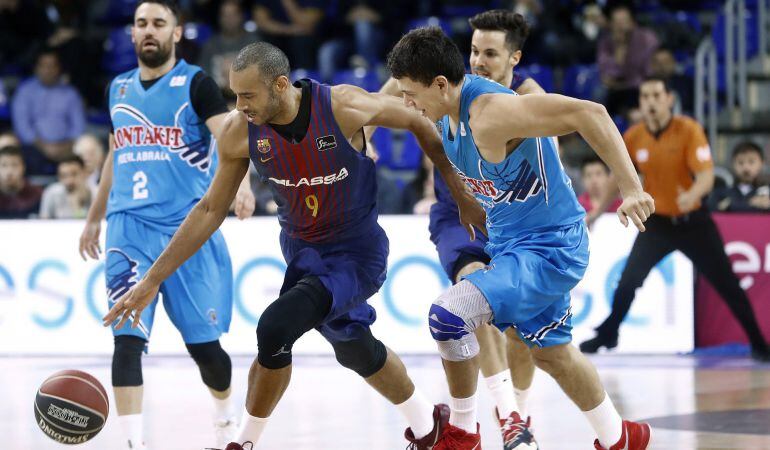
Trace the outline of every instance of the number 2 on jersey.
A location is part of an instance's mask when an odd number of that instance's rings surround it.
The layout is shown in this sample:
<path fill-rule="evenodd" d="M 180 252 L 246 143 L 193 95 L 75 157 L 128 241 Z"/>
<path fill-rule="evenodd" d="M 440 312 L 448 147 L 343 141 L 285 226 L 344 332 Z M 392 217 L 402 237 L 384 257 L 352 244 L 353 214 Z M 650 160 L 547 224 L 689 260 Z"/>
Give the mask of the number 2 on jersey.
<path fill-rule="evenodd" d="M 142 171 L 137 171 L 133 177 L 134 186 L 133 187 L 133 199 L 144 199 L 148 198 L 148 191 L 146 187 L 148 180 L 146 174 Z"/>
<path fill-rule="evenodd" d="M 312 210 L 312 216 L 315 217 L 317 216 L 319 206 L 318 199 L 315 194 L 310 194 L 312 195 L 308 195 L 305 199 L 306 206 L 311 210 Z"/>

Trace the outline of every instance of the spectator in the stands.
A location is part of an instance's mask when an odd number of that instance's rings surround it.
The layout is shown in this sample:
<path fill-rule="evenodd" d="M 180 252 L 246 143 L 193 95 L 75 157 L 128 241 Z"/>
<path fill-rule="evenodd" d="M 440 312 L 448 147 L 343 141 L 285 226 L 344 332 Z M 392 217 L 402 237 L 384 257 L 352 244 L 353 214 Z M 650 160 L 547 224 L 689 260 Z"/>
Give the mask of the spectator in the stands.
<path fill-rule="evenodd" d="M 654 52 L 658 47 L 658 39 L 653 31 L 639 26 L 635 22 L 631 11 L 628 6 L 620 5 L 614 7 L 610 13 L 609 27 L 599 39 L 597 50 L 597 61 L 602 82 L 607 92 L 605 105 L 611 115 L 624 114 L 630 109 L 637 105 L 639 84 L 650 74 L 650 61 Z"/>
<path fill-rule="evenodd" d="M 230 85 L 228 79 L 230 65 L 241 48 L 258 40 L 257 34 L 248 32 L 244 29 L 245 16 L 239 0 L 225 0 L 220 5 L 218 22 L 219 26 L 219 32 L 209 39 L 204 45 L 200 57 L 199 64 L 217 83 L 222 88 L 226 88 Z"/>
<path fill-rule="evenodd" d="M 737 212 L 770 212 L 770 183 L 767 178 L 761 177 L 765 159 L 761 147 L 752 141 L 745 141 L 736 145 L 733 150 L 732 160 L 734 180 L 733 186 L 721 188 L 713 192 L 709 202 L 712 209 L 716 211 Z"/>
<path fill-rule="evenodd" d="M 85 130 L 85 114 L 82 100 L 77 90 L 63 80 L 61 66 L 58 54 L 49 48 L 41 52 L 38 56 L 35 68 L 35 76 L 22 83 L 13 97 L 11 114 L 14 130 L 24 146 L 38 151 L 46 158 L 53 161 L 59 161 L 72 155 L 72 143 Z"/>
<path fill-rule="evenodd" d="M 381 8 L 378 3 L 371 0 L 339 0 L 337 3 L 336 16 L 330 19 L 331 23 L 324 29 L 328 30 L 329 38 L 320 48 L 318 54 L 318 65 L 321 77 L 325 82 L 329 82 L 338 68 L 346 65 L 346 59 L 350 58 L 352 66 L 374 68 L 380 57 L 380 48 L 383 38 L 383 34 L 379 26 L 383 19 Z"/>
<path fill-rule="evenodd" d="M 101 174 L 102 167 L 105 159 L 105 149 L 101 140 L 92 134 L 83 134 L 74 142 L 74 154 L 81 158 L 84 163 L 84 167 L 87 184 L 95 193 Z"/>
<path fill-rule="evenodd" d="M 52 27 L 42 2 L 38 2 L 27 0 L 0 0 L 0 67 L 7 69 L 12 67 L 18 69 L 31 66 L 41 43 L 46 39 Z"/>
<path fill-rule="evenodd" d="M 43 192 L 40 207 L 40 219 L 76 219 L 85 218 L 93 197 L 92 190 L 88 187 L 84 162 L 80 157 L 74 155 L 61 161 L 58 166 L 58 181 L 48 186 Z"/>
<path fill-rule="evenodd" d="M 0 147 L 0 219 L 25 218 L 37 213 L 39 207 L 42 190 L 39 186 L 32 185 L 25 177 L 25 166 L 20 147 L 12 146 Z"/>
<path fill-rule="evenodd" d="M 254 9 L 254 19 L 263 38 L 286 52 L 294 68 L 314 69 L 316 65 L 316 54 L 319 46 L 318 37 L 318 29 L 324 17 L 324 7 L 327 2 L 320 0 L 266 0 L 257 3 Z"/>
<path fill-rule="evenodd" d="M 581 162 L 581 180 L 584 191 L 578 198 L 579 203 L 587 211 L 587 221 L 591 224 L 598 216 L 597 210 L 600 210 L 601 202 L 605 199 L 609 191 L 614 188 L 611 183 L 610 171 L 607 165 L 598 157 L 594 155 L 588 157 Z M 615 212 L 622 202 L 620 198 L 614 198 L 605 211 L 608 212 Z"/>
<path fill-rule="evenodd" d="M 674 114 L 680 114 L 693 115 L 693 82 L 692 78 L 685 75 L 680 71 L 676 60 L 673 54 L 669 49 L 664 48 L 660 48 L 655 51 L 652 57 L 650 64 L 650 72 L 652 76 L 667 79 L 671 88 L 675 95 Z"/>

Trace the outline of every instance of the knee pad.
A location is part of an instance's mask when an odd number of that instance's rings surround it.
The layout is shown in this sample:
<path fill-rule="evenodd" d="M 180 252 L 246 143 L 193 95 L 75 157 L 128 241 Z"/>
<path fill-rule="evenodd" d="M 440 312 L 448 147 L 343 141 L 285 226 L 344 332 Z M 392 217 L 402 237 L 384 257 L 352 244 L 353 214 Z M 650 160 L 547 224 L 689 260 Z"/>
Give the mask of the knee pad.
<path fill-rule="evenodd" d="M 124 387 L 141 386 L 143 383 L 141 360 L 142 354 L 147 344 L 147 340 L 134 336 L 126 335 L 114 336 L 114 347 L 112 363 L 112 385 L 116 387 Z"/>
<path fill-rule="evenodd" d="M 216 391 L 222 392 L 227 390 L 230 386 L 232 373 L 232 364 L 229 356 L 221 346 L 219 340 L 209 342 L 196 344 L 185 344 L 189 353 L 198 366 L 203 382 L 210 388 Z"/>
<path fill-rule="evenodd" d="M 332 345 L 334 350 L 336 359 L 342 366 L 352 370 L 364 378 L 366 378 L 378 372 L 385 364 L 387 357 L 387 349 L 382 342 L 375 338 L 367 327 L 365 334 L 355 340 L 334 342 Z"/>
<path fill-rule="evenodd" d="M 469 281 L 464 280 L 456 285 L 451 287 L 432 304 L 429 311 L 429 328 L 433 337 L 437 342 L 440 354 L 445 360 L 454 361 L 462 361 L 470 359 L 477 355 L 479 351 L 479 344 L 474 332 L 481 324 L 492 322 L 492 310 L 481 292 Z"/>
<path fill-rule="evenodd" d="M 257 328 L 258 350 L 258 360 L 261 365 L 269 369 L 280 369 L 291 364 L 291 353 L 293 345 L 303 334 L 312 329 L 322 322 L 330 310 L 332 301 L 331 294 L 327 291 L 316 277 L 304 278 L 268 306 L 260 318 Z"/>

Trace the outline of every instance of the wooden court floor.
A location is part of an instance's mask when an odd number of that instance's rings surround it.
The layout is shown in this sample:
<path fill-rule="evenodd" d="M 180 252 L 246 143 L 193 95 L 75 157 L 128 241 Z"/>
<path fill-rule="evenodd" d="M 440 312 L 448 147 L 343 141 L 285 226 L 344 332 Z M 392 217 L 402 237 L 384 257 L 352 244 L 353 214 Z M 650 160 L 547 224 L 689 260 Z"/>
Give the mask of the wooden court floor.
<path fill-rule="evenodd" d="M 770 449 L 770 366 L 757 365 L 744 358 L 669 356 L 603 356 L 593 357 L 606 388 L 624 417 L 649 421 L 654 426 L 652 449 Z M 258 449 L 397 450 L 407 446 L 402 436 L 405 424 L 399 414 L 355 375 L 337 366 L 333 358 L 298 356 L 288 392 L 274 414 Z M 200 450 L 213 444 L 213 433 L 210 423 L 211 403 L 191 360 L 180 357 L 151 356 L 145 358 L 145 427 L 149 450 Z M 90 442 L 77 447 L 62 446 L 51 441 L 38 430 L 33 418 L 32 405 L 37 385 L 51 373 L 64 368 L 75 368 L 91 372 L 109 386 L 109 358 L 22 358 L 0 357 L 0 450 L 50 450 L 68 448 L 87 450 L 121 449 L 119 428 L 113 416 L 99 436 Z M 587 422 L 546 374 L 537 372 L 530 401 L 535 435 L 543 450 L 591 449 L 593 437 Z M 448 394 L 439 362 L 436 356 L 406 357 L 405 362 L 416 384 L 434 401 L 446 401 Z M 479 417 L 482 427 L 483 449 L 501 449 L 501 441 L 493 424 L 493 407 L 484 387 L 480 385 Z M 246 375 L 251 358 L 235 357 L 233 387 L 240 405 L 244 396 Z"/>

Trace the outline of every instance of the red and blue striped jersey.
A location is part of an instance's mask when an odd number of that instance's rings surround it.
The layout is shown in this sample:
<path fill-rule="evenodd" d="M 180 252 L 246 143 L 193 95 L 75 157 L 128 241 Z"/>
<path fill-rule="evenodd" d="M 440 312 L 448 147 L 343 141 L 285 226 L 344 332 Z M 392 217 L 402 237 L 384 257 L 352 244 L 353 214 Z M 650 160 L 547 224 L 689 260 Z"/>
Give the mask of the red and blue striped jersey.
<path fill-rule="evenodd" d="M 284 138 L 269 125 L 249 124 L 249 146 L 250 156 L 262 180 L 269 184 L 278 207 L 278 217 L 282 228 L 289 237 L 316 243 L 335 242 L 364 235 L 376 224 L 377 216 L 376 199 L 377 191 L 375 165 L 372 160 L 352 147 L 340 129 L 332 113 L 331 98 L 331 87 L 310 80 L 311 106 L 309 126 L 303 139 L 296 144 Z"/>

